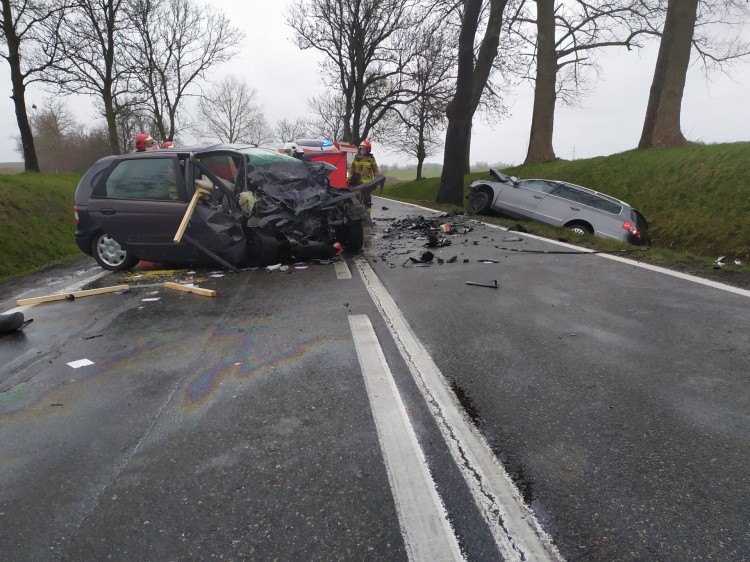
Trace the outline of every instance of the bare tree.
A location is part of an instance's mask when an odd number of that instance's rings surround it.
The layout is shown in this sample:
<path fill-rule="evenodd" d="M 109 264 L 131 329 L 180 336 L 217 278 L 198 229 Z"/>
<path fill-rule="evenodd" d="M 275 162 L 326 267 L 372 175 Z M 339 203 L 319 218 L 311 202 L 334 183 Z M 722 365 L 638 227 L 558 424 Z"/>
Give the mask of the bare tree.
<path fill-rule="evenodd" d="M 283 142 L 292 141 L 296 139 L 305 138 L 310 135 L 310 125 L 304 118 L 298 118 L 293 122 L 286 119 L 282 119 L 277 122 L 274 132 L 276 139 Z"/>
<path fill-rule="evenodd" d="M 535 0 L 536 14 L 534 18 L 521 11 L 515 20 L 522 26 L 516 29 L 517 37 L 528 44 L 533 52 L 528 56 L 530 67 L 534 66 L 534 101 L 529 142 L 525 164 L 555 160 L 553 137 L 555 109 L 558 100 L 574 106 L 586 92 L 593 75 L 598 74 L 600 70 L 596 63 L 596 54 L 604 48 L 623 47 L 629 49 L 642 46 L 642 36 L 653 34 L 647 22 L 658 15 L 658 11 L 641 0 Z M 534 32 L 523 26 L 531 24 Z"/>
<path fill-rule="evenodd" d="M 726 65 L 750 54 L 750 45 L 731 34 L 724 40 L 718 40 L 709 32 L 695 32 L 700 29 L 730 29 L 747 20 L 748 12 L 747 2 L 738 0 L 669 0 L 649 97 L 639 148 L 682 146 L 687 142 L 681 130 L 681 105 L 692 48 L 708 73 L 716 69 L 725 70 Z"/>
<path fill-rule="evenodd" d="M 337 93 L 336 92 L 310 98 L 307 102 L 308 108 L 316 117 L 308 124 L 313 135 L 323 138 L 333 140 L 342 140 L 345 118 L 345 112 L 346 102 L 343 95 Z"/>
<path fill-rule="evenodd" d="M 47 100 L 41 108 L 32 107 L 30 122 L 35 140 L 41 171 L 56 173 L 84 173 L 96 160 L 109 154 L 109 147 L 106 128 L 98 127 L 88 129 L 77 122 L 63 100 L 59 97 Z"/>
<path fill-rule="evenodd" d="M 23 1 L 1 0 L 2 13 L 0 15 L 0 42 L 4 47 L 0 54 L 9 64 L 11 74 L 12 94 L 26 172 L 36 172 L 40 170 L 26 104 L 26 88 L 30 83 L 39 80 L 60 55 L 58 48 L 58 28 L 63 17 L 65 5 L 62 1 L 52 0 L 27 0 Z"/>
<path fill-rule="evenodd" d="M 287 23 L 296 31 L 296 44 L 302 49 L 315 49 L 323 53 L 325 59 L 322 66 L 324 80 L 328 86 L 343 93 L 344 104 L 342 140 L 356 144 L 368 136 L 393 107 L 411 102 L 414 98 L 403 81 L 402 71 L 414 55 L 412 38 L 420 20 L 418 14 L 419 0 L 392 0 L 385 2 L 378 0 L 311 0 L 293 5 L 287 14 Z"/>
<path fill-rule="evenodd" d="M 67 14 L 60 31 L 63 58 L 48 77 L 49 81 L 65 92 L 88 95 L 97 99 L 106 123 L 111 154 L 119 154 L 121 150 L 117 127 L 118 111 L 125 107 L 124 99 L 132 90 L 132 72 L 125 47 L 125 41 L 131 29 L 126 12 L 127 0 L 70 0 L 74 3 L 71 12 Z"/>
<path fill-rule="evenodd" d="M 64 170 L 66 146 L 65 141 L 66 137 L 73 133 L 76 125 L 75 119 L 61 98 L 53 98 L 47 100 L 41 108 L 33 109 L 30 120 L 39 162 L 40 171 L 59 173 Z"/>
<path fill-rule="evenodd" d="M 454 87 L 454 81 L 451 73 L 453 69 L 453 58 L 446 51 L 446 46 L 450 43 L 440 27 L 425 26 L 416 40 L 422 43 L 419 53 L 406 70 L 416 100 L 406 106 L 395 108 L 390 119 L 392 126 L 379 133 L 377 138 L 417 159 L 416 180 L 422 179 L 422 168 L 426 157 L 437 152 L 442 146 L 441 132 L 446 118 L 445 111 Z"/>
<path fill-rule="evenodd" d="M 243 34 L 231 25 L 228 19 L 222 12 L 198 5 L 191 0 L 166 0 L 162 2 L 151 0 L 133 0 L 130 16 L 136 32 L 129 45 L 129 51 L 137 80 L 144 95 L 144 100 L 156 127 L 156 134 L 163 140 L 173 140 L 176 132 L 179 110 L 184 99 L 196 85 L 196 81 L 205 77 L 206 73 L 212 66 L 227 61 L 235 54 L 237 43 L 242 40 Z"/>
<path fill-rule="evenodd" d="M 455 92 L 447 107 L 448 124 L 445 143 L 443 170 L 436 202 L 458 205 L 463 205 L 463 181 L 471 132 L 472 119 L 479 105 L 497 56 L 503 22 L 503 16 L 508 0 L 490 0 L 490 8 L 483 37 L 475 54 L 475 40 L 479 29 L 482 10 L 482 0 L 464 0 L 460 31 L 458 42 L 457 73 Z"/>
<path fill-rule="evenodd" d="M 200 98 L 198 105 L 198 121 L 195 128 L 199 135 L 226 143 L 249 142 L 260 144 L 268 136 L 266 131 L 267 127 L 261 108 L 255 103 L 256 90 L 250 88 L 246 82 L 233 75 L 228 75 Z M 262 140 L 258 143 L 259 136 Z"/>

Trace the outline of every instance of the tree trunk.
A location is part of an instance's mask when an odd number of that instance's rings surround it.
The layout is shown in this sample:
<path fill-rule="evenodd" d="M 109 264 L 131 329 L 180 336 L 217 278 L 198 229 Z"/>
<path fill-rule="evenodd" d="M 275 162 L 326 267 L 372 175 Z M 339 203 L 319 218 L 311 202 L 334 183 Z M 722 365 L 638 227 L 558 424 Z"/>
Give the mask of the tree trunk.
<path fill-rule="evenodd" d="M 110 150 L 113 155 L 121 154 L 121 150 L 116 119 L 117 115 L 114 106 L 113 96 L 108 88 L 105 88 L 102 94 L 102 99 L 104 107 L 104 115 L 107 127 Z"/>
<path fill-rule="evenodd" d="M 534 102 L 529 144 L 524 164 L 529 164 L 552 161 L 556 158 L 553 148 L 553 133 L 556 96 L 557 58 L 555 43 L 555 29 L 554 0 L 536 0 L 537 8 L 537 62 L 534 93 Z"/>
<path fill-rule="evenodd" d="M 661 40 L 651 87 L 639 148 L 670 147 L 682 146 L 687 142 L 681 130 L 681 106 L 697 14 L 697 8 L 700 0 L 669 0 L 665 24 Z"/>
<path fill-rule="evenodd" d="M 490 12 L 484 37 L 480 46 L 474 67 L 474 43 L 479 23 L 482 0 L 465 0 L 458 46 L 458 68 L 455 94 L 447 108 L 448 123 L 444 151 L 444 164 L 436 202 L 463 206 L 464 184 L 464 172 L 467 161 L 467 148 L 471 133 L 472 120 L 488 78 L 493 62 L 497 55 L 503 12 L 508 0 L 491 0 Z"/>
<path fill-rule="evenodd" d="M 2 5 L 4 26 L 2 31 L 8 51 L 6 57 L 11 71 L 12 95 L 21 141 L 25 172 L 39 172 L 40 169 L 35 148 L 33 135 L 26 108 L 24 79 L 21 67 L 20 48 L 20 40 L 13 25 L 13 17 L 10 2 L 4 1 Z"/>

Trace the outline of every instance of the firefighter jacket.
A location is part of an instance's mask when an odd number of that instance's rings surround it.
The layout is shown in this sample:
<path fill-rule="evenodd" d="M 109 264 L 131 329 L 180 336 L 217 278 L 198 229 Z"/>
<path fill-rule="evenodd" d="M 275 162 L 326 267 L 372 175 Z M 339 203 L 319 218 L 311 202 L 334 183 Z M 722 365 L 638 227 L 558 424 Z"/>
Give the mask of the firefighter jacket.
<path fill-rule="evenodd" d="M 376 160 L 372 154 L 356 154 L 349 169 L 348 179 L 351 180 L 355 173 L 359 173 L 361 181 L 361 183 L 366 183 L 371 181 L 380 175 Z"/>

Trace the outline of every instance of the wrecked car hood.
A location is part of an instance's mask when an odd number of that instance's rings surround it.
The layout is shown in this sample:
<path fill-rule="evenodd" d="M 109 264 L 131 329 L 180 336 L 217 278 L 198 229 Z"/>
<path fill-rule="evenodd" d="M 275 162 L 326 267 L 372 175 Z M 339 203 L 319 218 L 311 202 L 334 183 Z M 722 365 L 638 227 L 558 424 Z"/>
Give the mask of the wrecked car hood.
<path fill-rule="evenodd" d="M 259 190 L 283 205 L 296 214 L 315 208 L 321 203 L 331 198 L 330 194 L 327 189 L 327 182 L 328 174 L 336 167 L 324 162 L 304 162 L 288 156 L 267 151 L 247 153 L 247 185 L 250 190 Z"/>

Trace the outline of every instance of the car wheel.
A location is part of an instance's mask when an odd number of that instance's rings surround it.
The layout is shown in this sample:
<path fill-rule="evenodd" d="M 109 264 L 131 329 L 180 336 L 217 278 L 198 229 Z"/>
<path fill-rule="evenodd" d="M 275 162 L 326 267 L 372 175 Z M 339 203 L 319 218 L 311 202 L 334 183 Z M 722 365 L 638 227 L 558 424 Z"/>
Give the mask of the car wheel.
<path fill-rule="evenodd" d="M 470 198 L 467 205 L 469 214 L 473 215 L 476 214 L 484 214 L 489 213 L 491 201 L 491 193 L 485 189 L 482 190 L 476 191 Z"/>
<path fill-rule="evenodd" d="M 358 252 L 362 248 L 364 240 L 363 222 L 360 220 L 350 222 L 345 226 L 340 228 L 337 234 L 340 242 L 344 249 L 349 252 Z"/>
<path fill-rule="evenodd" d="M 251 227 L 247 229 L 247 258 L 248 264 L 252 267 L 259 267 L 276 264 L 279 258 L 279 244 L 276 238 L 264 232 L 258 228 Z"/>
<path fill-rule="evenodd" d="M 104 232 L 99 232 L 93 237 L 91 245 L 92 255 L 96 261 L 102 268 L 112 271 L 123 271 L 132 269 L 140 260 L 121 247 L 120 244 Z"/>
<path fill-rule="evenodd" d="M 574 234 L 581 235 L 589 235 L 594 233 L 590 226 L 584 223 L 574 223 L 567 226 Z"/>

